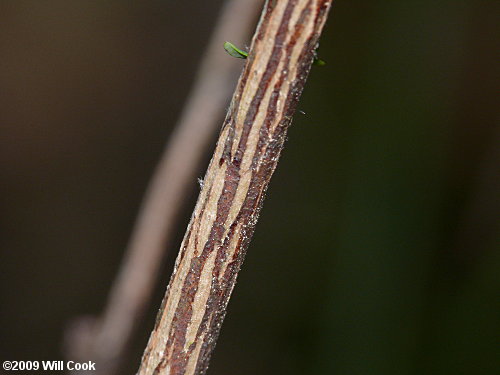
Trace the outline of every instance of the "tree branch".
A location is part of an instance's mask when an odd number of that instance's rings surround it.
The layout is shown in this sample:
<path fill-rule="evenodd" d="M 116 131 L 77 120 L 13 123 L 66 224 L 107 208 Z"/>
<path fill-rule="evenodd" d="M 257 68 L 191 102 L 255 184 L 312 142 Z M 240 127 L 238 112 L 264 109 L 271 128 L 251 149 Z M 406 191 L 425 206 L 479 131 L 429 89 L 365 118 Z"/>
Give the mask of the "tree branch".
<path fill-rule="evenodd" d="M 143 357 L 138 375 L 169 374 L 204 374 L 217 339 L 229 299 L 255 227 L 266 189 L 277 164 L 291 119 L 302 91 L 314 57 L 314 52 L 330 6 L 330 0 L 271 0 L 266 2 L 261 20 L 253 39 L 249 56 L 222 128 L 216 148 L 206 174 L 203 186 L 181 247 L 169 285 L 153 331 Z"/>
<path fill-rule="evenodd" d="M 194 180 L 196 171 L 210 138 L 213 134 L 233 89 L 237 76 L 241 69 L 241 61 L 229 58 L 223 51 L 223 43 L 228 37 L 239 43 L 246 41 L 254 24 L 263 0 L 230 0 L 224 7 L 198 72 L 198 77 L 176 127 L 160 160 L 146 194 L 118 275 L 112 287 L 106 308 L 102 316 L 94 319 L 80 318 L 71 328 L 67 342 L 70 359 L 96 360 L 98 374 L 113 374 L 117 369 L 120 360 L 123 356 L 134 329 L 150 299 L 162 260 L 166 253 L 165 249 L 175 225 L 175 218 Z"/>

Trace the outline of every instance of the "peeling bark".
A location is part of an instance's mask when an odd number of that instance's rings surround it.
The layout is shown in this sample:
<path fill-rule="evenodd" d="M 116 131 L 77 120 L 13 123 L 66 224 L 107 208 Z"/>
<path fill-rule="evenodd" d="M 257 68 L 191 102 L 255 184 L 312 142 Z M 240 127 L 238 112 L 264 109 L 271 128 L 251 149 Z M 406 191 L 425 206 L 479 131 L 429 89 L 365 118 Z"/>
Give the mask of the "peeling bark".
<path fill-rule="evenodd" d="M 176 374 L 204 374 L 217 339 L 229 299 L 255 227 L 269 181 L 276 167 L 290 123 L 314 58 L 314 52 L 331 4 L 328 0 L 279 0 L 267 1 L 258 27 L 253 39 L 250 53 L 225 120 L 194 211 L 187 229 L 165 297 L 139 369 L 138 375 Z"/>

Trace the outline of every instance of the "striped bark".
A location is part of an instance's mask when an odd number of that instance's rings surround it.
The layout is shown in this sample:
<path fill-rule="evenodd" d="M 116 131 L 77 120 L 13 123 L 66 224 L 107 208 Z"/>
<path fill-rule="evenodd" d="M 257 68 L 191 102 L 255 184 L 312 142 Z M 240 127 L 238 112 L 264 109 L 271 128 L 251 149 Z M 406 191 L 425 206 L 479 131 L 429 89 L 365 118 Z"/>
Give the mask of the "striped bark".
<path fill-rule="evenodd" d="M 194 211 L 187 229 L 163 303 L 143 357 L 138 375 L 181 374 L 204 374 L 217 339 L 229 299 L 254 229 L 269 181 L 276 167 L 290 123 L 310 69 L 318 39 L 330 8 L 331 0 L 268 0 L 251 45 L 250 53 L 225 120 Z"/>

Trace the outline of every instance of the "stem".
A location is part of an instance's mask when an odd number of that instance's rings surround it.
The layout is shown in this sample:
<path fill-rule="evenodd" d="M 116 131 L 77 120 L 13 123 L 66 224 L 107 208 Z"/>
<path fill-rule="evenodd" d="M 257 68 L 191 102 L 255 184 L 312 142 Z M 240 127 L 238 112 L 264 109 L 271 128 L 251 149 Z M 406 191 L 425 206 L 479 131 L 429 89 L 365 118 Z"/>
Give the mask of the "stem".
<path fill-rule="evenodd" d="M 253 38 L 249 56 L 225 120 L 194 211 L 187 229 L 165 297 L 139 369 L 138 375 L 169 374 L 204 374 L 216 342 L 236 278 L 255 227 L 266 189 L 277 164 L 291 120 L 314 58 L 314 52 L 331 4 L 330 0 L 283 0 L 279 1 L 267 1 L 257 30 Z"/>
<path fill-rule="evenodd" d="M 98 365 L 98 374 L 115 374 L 136 326 L 149 302 L 162 261 L 166 254 L 166 247 L 176 223 L 175 218 L 191 186 L 197 186 L 192 182 L 209 140 L 213 134 L 233 89 L 237 76 L 241 69 L 241 61 L 229 58 L 223 50 L 223 43 L 228 36 L 242 44 L 247 39 L 263 0 L 230 0 L 223 8 L 217 25 L 198 72 L 198 77 L 176 127 L 156 169 L 147 191 L 119 272 L 112 287 L 106 308 L 102 316 L 95 319 L 81 318 L 69 333 L 69 358 L 93 359 Z"/>

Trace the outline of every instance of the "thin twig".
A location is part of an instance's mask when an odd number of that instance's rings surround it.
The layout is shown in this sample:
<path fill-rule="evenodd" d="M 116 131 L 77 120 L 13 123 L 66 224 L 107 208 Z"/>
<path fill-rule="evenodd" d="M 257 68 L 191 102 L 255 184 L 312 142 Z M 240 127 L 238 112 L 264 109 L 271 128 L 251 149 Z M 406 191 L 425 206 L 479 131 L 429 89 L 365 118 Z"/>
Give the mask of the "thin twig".
<path fill-rule="evenodd" d="M 153 331 L 143 357 L 138 375 L 159 375 L 204 374 L 217 339 L 231 293 L 257 220 L 266 189 L 277 164 L 290 122 L 313 61 L 316 46 L 330 7 L 331 0 L 280 0 L 267 2 L 257 30 L 254 36 L 248 60 L 241 77 L 204 180 L 203 187 L 183 241 L 169 285 Z"/>
<path fill-rule="evenodd" d="M 119 273 L 114 283 L 103 315 L 95 320 L 91 319 L 80 320 L 68 339 L 69 355 L 86 360 L 96 360 L 98 374 L 111 374 L 115 371 L 131 337 L 133 330 L 149 301 L 166 248 L 175 225 L 175 218 L 186 196 L 189 192 L 197 170 L 209 140 L 214 133 L 232 92 L 238 74 L 241 69 L 241 62 L 227 56 L 223 49 L 223 43 L 228 38 L 242 44 L 247 40 L 264 0 L 230 0 L 224 7 L 200 67 L 197 79 L 177 125 L 160 160 L 146 194 Z"/>

